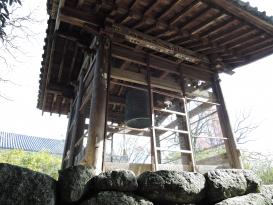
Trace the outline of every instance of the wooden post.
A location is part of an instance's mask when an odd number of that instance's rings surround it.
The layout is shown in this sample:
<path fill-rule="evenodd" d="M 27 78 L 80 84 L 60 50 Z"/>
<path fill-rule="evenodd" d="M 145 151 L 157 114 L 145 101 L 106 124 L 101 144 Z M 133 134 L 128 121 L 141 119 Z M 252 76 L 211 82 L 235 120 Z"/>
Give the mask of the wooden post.
<path fill-rule="evenodd" d="M 70 136 L 71 136 L 69 131 L 72 121 L 72 116 L 73 118 L 72 112 L 72 108 L 73 100 L 70 105 L 70 109 L 69 118 L 67 129 L 65 143 L 63 152 L 63 156 L 62 160 L 61 169 L 65 169 L 67 164 L 65 160 L 67 154 L 68 148 L 70 145 L 69 146 Z"/>
<path fill-rule="evenodd" d="M 112 132 L 111 137 L 111 162 L 113 162 L 113 157 L 114 151 L 113 153 L 114 149 L 113 145 L 114 141 L 114 135 Z"/>
<path fill-rule="evenodd" d="M 225 104 L 224 99 L 221 88 L 219 83 L 219 79 L 218 74 L 215 74 L 212 84 L 213 91 L 215 94 L 217 99 L 218 99 L 220 106 L 217 106 L 217 109 L 222 130 L 223 133 L 223 137 L 227 138 L 227 140 L 225 140 L 225 145 L 227 150 L 227 154 L 232 168 L 236 168 L 240 169 L 243 168 L 239 150 L 238 150 L 237 146 L 230 123 L 230 122 L 227 110 Z"/>
<path fill-rule="evenodd" d="M 84 73 L 80 72 L 79 77 L 79 86 L 77 90 L 77 96 L 74 113 L 74 116 L 72 120 L 72 124 L 74 124 L 72 129 L 71 138 L 69 149 L 70 152 L 68 162 L 68 167 L 72 166 L 74 165 L 75 145 L 78 131 L 80 124 L 79 118 L 80 116 L 80 108 L 82 100 L 83 88 L 83 74 Z"/>
<path fill-rule="evenodd" d="M 112 50 L 112 46 L 110 38 L 106 38 L 106 45 L 104 45 L 105 50 L 105 54 L 104 59 L 106 63 L 105 68 L 107 73 L 106 90 L 106 98 L 105 113 L 104 132 L 103 146 L 102 161 L 102 170 L 106 169 L 105 168 L 105 166 L 104 161 L 105 163 L 106 149 L 107 131 L 108 109 L 109 104 L 109 100 L 110 96 L 109 97 L 111 82 L 111 72 L 112 64 L 111 66 L 112 58 L 111 52 Z M 111 151 L 111 161 L 113 161 L 112 153 L 113 149 L 113 138 L 114 134 L 112 132 Z"/>
<path fill-rule="evenodd" d="M 74 146 L 75 147 L 74 156 L 75 157 L 82 151 L 83 147 L 83 139 L 84 131 L 85 121 L 85 117 L 84 113 L 80 111 L 78 121 L 77 131 L 76 134 L 76 138 Z M 80 159 L 78 159 L 77 163 L 79 163 Z M 76 163 L 75 159 L 74 161 L 74 165 Z M 77 143 L 78 142 L 80 143 Z"/>
<path fill-rule="evenodd" d="M 105 74 L 108 64 L 107 52 L 109 52 L 109 45 L 107 48 L 107 44 L 109 44 L 109 40 L 102 36 L 97 36 L 96 45 L 96 52 L 94 69 L 94 76 L 92 82 L 92 88 L 91 105 L 89 119 L 88 136 L 85 154 L 84 163 L 85 163 L 94 167 L 97 173 L 102 172 L 103 149 L 103 145 L 105 124 L 106 104 L 107 87 L 106 84 Z"/>
<path fill-rule="evenodd" d="M 150 131 L 151 137 L 151 159 L 152 169 L 153 171 L 157 171 L 158 167 L 158 163 L 156 147 L 156 136 L 154 127 L 155 125 L 154 114 L 153 95 L 151 85 L 151 76 L 149 64 L 149 54 L 147 57 L 147 77 L 148 91 L 150 110 L 149 108 L 150 112 L 151 127 Z"/>

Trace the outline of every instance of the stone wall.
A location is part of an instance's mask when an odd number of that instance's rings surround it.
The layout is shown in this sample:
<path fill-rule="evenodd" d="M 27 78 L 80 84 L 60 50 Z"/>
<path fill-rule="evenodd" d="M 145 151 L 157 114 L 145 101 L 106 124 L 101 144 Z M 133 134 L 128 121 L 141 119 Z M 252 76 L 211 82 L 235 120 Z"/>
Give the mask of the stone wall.
<path fill-rule="evenodd" d="M 95 175 L 93 169 L 83 166 L 76 166 L 60 171 L 58 181 L 56 181 L 49 176 L 16 166 L 5 164 L 0 164 L 0 204 L 7 205 L 67 205 L 71 204 L 76 205 L 159 205 L 180 205 L 185 204 L 208 205 L 212 204 L 221 205 L 267 205 L 272 204 L 273 192 L 273 185 L 262 186 L 261 181 L 253 172 L 248 170 L 222 169 L 210 171 L 203 175 L 198 173 L 186 172 L 167 171 L 163 170 L 154 172 L 146 172 L 136 177 L 132 171 L 124 170 L 110 171 Z"/>

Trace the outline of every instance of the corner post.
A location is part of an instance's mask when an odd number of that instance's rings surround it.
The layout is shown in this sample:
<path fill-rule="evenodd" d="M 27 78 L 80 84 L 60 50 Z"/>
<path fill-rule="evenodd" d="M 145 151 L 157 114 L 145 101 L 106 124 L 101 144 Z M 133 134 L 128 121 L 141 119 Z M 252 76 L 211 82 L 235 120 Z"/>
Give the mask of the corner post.
<path fill-rule="evenodd" d="M 228 157 L 231 164 L 232 168 L 236 168 L 240 169 L 243 168 L 239 150 L 237 147 L 236 141 L 234 136 L 233 133 L 228 114 L 224 100 L 224 99 L 220 84 L 220 80 L 218 74 L 215 74 L 213 78 L 212 84 L 213 86 L 212 87 L 217 99 L 219 102 L 220 106 L 217 106 L 217 108 L 219 116 L 220 123 L 224 137 L 227 138 L 225 144 L 227 151 Z"/>
<path fill-rule="evenodd" d="M 109 60 L 108 56 L 110 51 L 110 40 L 106 36 L 102 35 L 96 37 L 96 58 L 94 68 L 94 74 L 92 82 L 92 91 L 90 112 L 89 119 L 88 136 L 86 148 L 85 153 L 85 157 L 84 161 L 86 164 L 94 167 L 97 173 L 99 173 L 102 171 L 104 143 L 104 139 L 106 118 L 105 119 L 107 105 L 106 101 L 107 97 L 107 84 L 106 75 L 109 63 L 111 63 L 107 61 Z"/>

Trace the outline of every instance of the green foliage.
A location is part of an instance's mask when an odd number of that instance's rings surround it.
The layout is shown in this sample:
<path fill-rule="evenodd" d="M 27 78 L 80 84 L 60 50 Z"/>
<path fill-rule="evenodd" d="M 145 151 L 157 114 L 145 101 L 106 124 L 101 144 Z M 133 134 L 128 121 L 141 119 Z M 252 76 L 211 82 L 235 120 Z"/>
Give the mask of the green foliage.
<path fill-rule="evenodd" d="M 219 155 L 226 153 L 225 147 L 222 144 L 221 146 L 217 146 L 206 149 L 196 151 L 195 154 L 195 159 L 196 161 L 205 159 L 213 157 Z"/>
<path fill-rule="evenodd" d="M 273 184 L 273 167 L 262 166 L 261 165 L 258 169 L 255 165 L 247 163 L 244 163 L 244 168 L 247 169 L 253 170 L 262 180 L 263 184 Z"/>
<path fill-rule="evenodd" d="M 21 150 L 1 150 L 0 153 L 0 163 L 7 163 L 20 166 L 23 167 L 28 168 L 35 171 L 47 174 L 56 179 L 57 179 L 58 175 L 58 170 L 60 169 L 61 163 L 61 157 L 50 154 L 46 152 L 28 152 Z"/>
<path fill-rule="evenodd" d="M 242 158 L 244 166 L 245 169 L 249 169 L 254 171 L 262 180 L 263 182 L 263 184 L 273 184 L 273 160 L 272 155 L 269 154 L 267 155 L 261 153 L 248 151 L 244 150 L 243 152 L 242 150 Z"/>
<path fill-rule="evenodd" d="M 260 172 L 258 172 L 258 174 L 261 178 L 264 184 L 273 184 L 273 168 L 268 168 L 266 169 L 265 169 Z"/>

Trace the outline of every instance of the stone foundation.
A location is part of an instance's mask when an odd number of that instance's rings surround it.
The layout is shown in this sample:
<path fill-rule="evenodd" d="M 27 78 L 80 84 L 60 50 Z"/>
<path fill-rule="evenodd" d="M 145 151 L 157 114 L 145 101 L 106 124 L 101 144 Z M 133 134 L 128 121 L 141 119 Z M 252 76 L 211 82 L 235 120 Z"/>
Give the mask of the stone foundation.
<path fill-rule="evenodd" d="M 0 164 L 0 204 L 7 205 L 97 205 L 180 205 L 186 204 L 207 205 L 213 204 L 220 205 L 268 205 L 272 204 L 273 192 L 273 185 L 262 186 L 261 181 L 252 171 L 246 170 L 224 169 L 212 170 L 203 175 L 198 173 L 169 171 L 146 172 L 136 177 L 132 171 L 124 170 L 110 171 L 102 173 L 96 176 L 93 169 L 83 166 L 76 166 L 60 171 L 60 176 L 57 182 L 49 176 L 20 167 L 7 164 Z"/>

